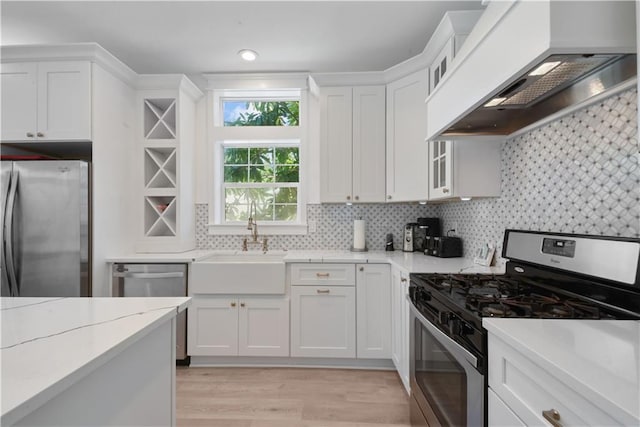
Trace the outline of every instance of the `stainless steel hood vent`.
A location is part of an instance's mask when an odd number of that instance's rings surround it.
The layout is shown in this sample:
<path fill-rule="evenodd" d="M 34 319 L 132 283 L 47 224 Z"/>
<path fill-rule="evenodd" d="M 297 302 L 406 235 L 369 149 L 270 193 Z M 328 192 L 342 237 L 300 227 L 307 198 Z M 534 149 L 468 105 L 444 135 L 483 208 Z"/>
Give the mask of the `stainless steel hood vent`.
<path fill-rule="evenodd" d="M 441 134 L 449 136 L 482 135 L 508 135 L 541 119 L 572 105 L 580 103 L 636 76 L 637 70 L 636 55 L 600 54 L 563 54 L 549 56 L 543 61 L 516 79 L 505 89 L 501 89 L 482 102 L 480 106 L 448 128 Z"/>

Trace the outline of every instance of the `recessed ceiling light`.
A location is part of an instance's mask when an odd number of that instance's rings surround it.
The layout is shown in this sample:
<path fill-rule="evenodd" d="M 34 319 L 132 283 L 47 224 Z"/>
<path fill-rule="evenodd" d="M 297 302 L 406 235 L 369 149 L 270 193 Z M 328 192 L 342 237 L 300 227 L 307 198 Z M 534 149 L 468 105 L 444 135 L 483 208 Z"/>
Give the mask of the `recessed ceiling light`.
<path fill-rule="evenodd" d="M 249 49 L 243 49 L 238 52 L 238 54 L 243 60 L 248 61 L 250 62 L 255 60 L 258 56 L 257 52 L 254 51 Z"/>

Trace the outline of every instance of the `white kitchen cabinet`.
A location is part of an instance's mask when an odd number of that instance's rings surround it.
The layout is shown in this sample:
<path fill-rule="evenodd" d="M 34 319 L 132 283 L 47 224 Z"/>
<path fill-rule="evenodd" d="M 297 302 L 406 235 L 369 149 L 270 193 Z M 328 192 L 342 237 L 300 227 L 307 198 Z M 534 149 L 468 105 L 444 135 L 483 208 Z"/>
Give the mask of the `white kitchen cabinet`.
<path fill-rule="evenodd" d="M 409 331 L 410 323 L 409 303 L 407 299 L 409 284 L 409 274 L 404 270 L 394 267 L 391 272 L 391 342 L 392 346 L 391 351 L 392 360 L 407 392 L 410 393 L 409 370 Z"/>
<path fill-rule="evenodd" d="M 387 84 L 386 167 L 386 187 L 387 201 L 392 202 L 423 201 L 428 199 L 428 172 L 429 168 L 428 153 L 428 145 L 425 140 L 427 132 L 426 111 L 425 97 L 428 90 L 428 70 L 424 69 Z"/>
<path fill-rule="evenodd" d="M 527 427 L 498 396 L 490 387 L 488 390 L 488 425 L 494 427 Z"/>
<path fill-rule="evenodd" d="M 477 138 L 462 140 L 435 140 L 429 142 L 429 200 L 436 200 L 456 198 L 495 197 L 500 196 L 501 178 L 500 150 L 502 141 L 498 139 L 481 139 Z"/>
<path fill-rule="evenodd" d="M 289 265 L 290 277 L 290 281 L 291 285 L 328 286 L 355 286 L 356 280 L 355 268 L 354 264 L 334 263 L 294 263 Z"/>
<path fill-rule="evenodd" d="M 143 85 L 146 88 L 138 91 L 137 102 L 139 117 L 138 137 L 139 143 L 137 163 L 141 166 L 139 184 L 140 233 L 136 248 L 139 252 L 180 252 L 195 248 L 195 218 L 194 186 L 195 178 L 193 164 L 195 160 L 195 125 L 196 103 L 203 93 L 185 76 L 145 76 L 149 81 Z M 155 86 L 164 89 L 151 89 Z"/>
<path fill-rule="evenodd" d="M 330 203 L 353 202 L 384 202 L 385 195 L 385 86 L 357 86 L 355 87 L 323 87 L 320 92 L 321 124 L 320 136 L 321 152 L 321 201 Z"/>
<path fill-rule="evenodd" d="M 356 291 L 354 286 L 291 286 L 291 357 L 315 357 L 356 358 Z"/>
<path fill-rule="evenodd" d="M 357 338 L 357 358 L 366 359 L 391 359 L 391 285 L 390 268 L 388 264 L 357 264 L 356 300 L 357 326 L 356 334 Z"/>
<path fill-rule="evenodd" d="M 452 36 L 445 44 L 432 63 L 429 69 L 430 71 L 430 88 L 429 92 L 433 91 L 438 85 L 448 70 L 453 59 L 454 55 L 454 39 Z"/>
<path fill-rule="evenodd" d="M 471 10 L 467 11 L 450 11 L 445 14 L 430 39 L 425 48 L 425 52 L 430 64 L 429 71 L 430 75 L 429 82 L 429 89 L 428 93 L 431 93 L 440 83 L 445 75 L 451 68 L 451 63 L 475 25 L 483 12 L 479 10 Z"/>
<path fill-rule="evenodd" d="M 289 299 L 285 297 L 264 297 L 254 296 L 246 297 L 197 295 L 193 297 L 192 304 L 188 311 L 188 355 L 193 356 L 289 356 Z"/>
<path fill-rule="evenodd" d="M 490 389 L 521 422 L 514 425 L 549 425 L 551 420 L 562 426 L 594 426 L 637 425 L 637 418 L 620 409 L 610 412 L 603 409 L 604 403 L 593 403 L 604 399 L 588 388 L 580 389 L 568 385 L 551 372 L 545 370 L 539 362 L 524 354 L 520 348 L 513 347 L 490 331 L 488 337 L 488 381 Z M 509 416 L 505 414 L 505 408 L 495 404 L 489 406 L 489 419 L 509 420 Z M 553 361 L 544 361 L 548 363 L 553 365 Z"/>
<path fill-rule="evenodd" d="M 1 137 L 3 141 L 88 141 L 92 140 L 91 129 L 91 63 L 87 61 L 55 61 L 49 62 L 3 63 L 0 71 L 2 91 L 2 126 Z"/>

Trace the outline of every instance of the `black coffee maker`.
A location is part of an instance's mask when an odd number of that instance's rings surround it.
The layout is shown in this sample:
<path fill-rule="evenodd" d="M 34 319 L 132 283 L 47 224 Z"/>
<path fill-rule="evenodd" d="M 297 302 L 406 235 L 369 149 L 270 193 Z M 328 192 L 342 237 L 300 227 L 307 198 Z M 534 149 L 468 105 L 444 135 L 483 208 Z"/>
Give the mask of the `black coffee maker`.
<path fill-rule="evenodd" d="M 441 237 L 440 218 L 418 218 L 414 231 L 413 250 L 423 252 L 426 250 L 432 249 L 433 245 L 434 237 Z"/>

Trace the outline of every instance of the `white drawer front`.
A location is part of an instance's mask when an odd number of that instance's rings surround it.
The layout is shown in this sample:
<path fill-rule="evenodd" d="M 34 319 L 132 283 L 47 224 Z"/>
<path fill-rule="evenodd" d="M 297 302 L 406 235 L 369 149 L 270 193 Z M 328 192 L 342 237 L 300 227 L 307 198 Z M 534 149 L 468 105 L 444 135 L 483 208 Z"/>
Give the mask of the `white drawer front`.
<path fill-rule="evenodd" d="M 326 286 L 355 286 L 355 264 L 324 264 L 301 263 L 299 264 L 291 264 L 291 285 Z"/>
<path fill-rule="evenodd" d="M 489 334 L 488 346 L 489 350 L 489 385 L 514 413 L 527 425 L 551 425 L 543 416 L 543 411 L 555 410 L 560 414 L 559 424 L 565 427 L 570 426 L 606 426 L 627 425 L 631 421 L 623 414 L 608 414 L 594 402 L 595 396 L 588 398 L 579 391 L 569 387 L 541 367 L 494 335 Z"/>

